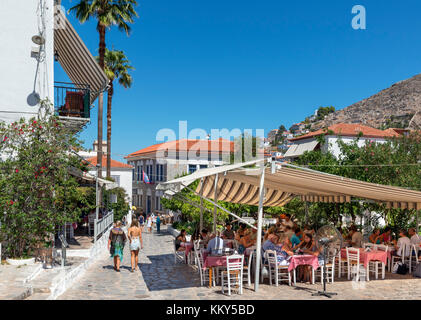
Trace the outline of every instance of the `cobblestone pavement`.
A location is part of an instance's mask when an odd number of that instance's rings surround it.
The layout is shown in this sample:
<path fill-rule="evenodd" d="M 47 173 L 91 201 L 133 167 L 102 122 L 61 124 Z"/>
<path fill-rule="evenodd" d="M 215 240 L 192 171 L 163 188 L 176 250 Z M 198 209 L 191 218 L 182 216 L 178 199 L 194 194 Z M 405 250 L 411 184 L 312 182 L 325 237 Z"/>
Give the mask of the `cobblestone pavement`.
<path fill-rule="evenodd" d="M 164 300 L 181 299 L 200 299 L 205 300 L 212 299 L 230 299 L 232 298 L 222 294 L 220 285 L 210 289 L 206 286 L 201 287 L 198 273 L 190 266 L 183 264 L 174 265 L 174 260 L 172 244 L 173 237 L 166 233 L 164 229 L 160 235 L 143 233 L 144 247 L 139 256 L 140 271 L 130 273 L 130 257 L 127 245 L 124 253 L 124 257 L 120 274 L 113 270 L 112 259 L 108 257 L 100 259 L 89 269 L 78 283 L 64 293 L 59 299 L 160 299 Z M 328 291 L 338 293 L 333 299 L 349 300 L 386 299 L 421 299 L 421 279 L 387 273 L 386 280 L 373 280 L 356 287 L 353 282 L 342 279 L 335 280 L 335 284 L 328 284 Z M 297 287 L 290 287 L 284 284 L 277 287 L 261 284 L 257 293 L 245 285 L 243 295 L 233 294 L 232 299 L 279 299 L 285 300 L 294 299 L 327 299 L 323 297 L 314 297 L 310 294 L 322 289 L 319 281 L 314 285 L 297 283 Z"/>

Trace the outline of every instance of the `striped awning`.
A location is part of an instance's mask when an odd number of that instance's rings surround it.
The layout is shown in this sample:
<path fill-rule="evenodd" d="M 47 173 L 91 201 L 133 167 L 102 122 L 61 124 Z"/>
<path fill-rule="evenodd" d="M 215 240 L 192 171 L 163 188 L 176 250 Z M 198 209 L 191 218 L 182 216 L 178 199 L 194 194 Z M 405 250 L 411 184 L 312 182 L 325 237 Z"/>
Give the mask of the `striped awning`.
<path fill-rule="evenodd" d="M 312 151 L 315 149 L 319 142 L 317 140 L 313 140 L 305 143 L 291 145 L 290 147 L 284 155 L 285 158 L 292 157 L 297 157 L 302 155 L 307 151 Z"/>
<path fill-rule="evenodd" d="M 55 6 L 55 18 L 54 41 L 54 50 L 59 54 L 59 62 L 62 67 L 72 82 L 77 86 L 89 85 L 91 90 L 90 95 L 90 105 L 94 102 L 98 96 L 107 86 L 109 81 L 107 77 L 80 37 L 72 26 L 59 6 Z"/>

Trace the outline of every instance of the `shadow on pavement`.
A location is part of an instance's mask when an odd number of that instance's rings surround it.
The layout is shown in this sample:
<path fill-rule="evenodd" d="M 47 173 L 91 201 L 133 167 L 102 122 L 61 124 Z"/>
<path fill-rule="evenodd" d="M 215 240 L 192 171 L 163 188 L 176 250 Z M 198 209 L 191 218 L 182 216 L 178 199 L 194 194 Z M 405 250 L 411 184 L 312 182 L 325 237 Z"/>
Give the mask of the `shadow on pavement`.
<path fill-rule="evenodd" d="M 200 279 L 198 273 L 191 267 L 185 264 L 177 263 L 179 264 L 174 264 L 174 254 L 165 254 L 161 255 L 148 255 L 147 257 L 151 263 L 139 263 L 139 268 L 142 274 L 142 276 L 149 291 L 158 291 L 162 290 L 186 288 L 199 287 L 200 285 Z"/>

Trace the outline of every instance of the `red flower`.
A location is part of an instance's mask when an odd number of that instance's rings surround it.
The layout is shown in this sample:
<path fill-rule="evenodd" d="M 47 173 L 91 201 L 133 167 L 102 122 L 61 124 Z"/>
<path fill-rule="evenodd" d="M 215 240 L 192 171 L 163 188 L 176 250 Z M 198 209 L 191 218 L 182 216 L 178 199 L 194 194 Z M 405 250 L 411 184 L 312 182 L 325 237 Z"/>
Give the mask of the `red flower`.
<path fill-rule="evenodd" d="M 14 171 L 17 173 L 20 171 L 17 169 Z"/>
<path fill-rule="evenodd" d="M 11 199 L 10 204 L 11 205 L 15 204 L 14 203 Z"/>
<path fill-rule="evenodd" d="M 368 171 L 368 168 L 365 168 L 365 171 Z"/>

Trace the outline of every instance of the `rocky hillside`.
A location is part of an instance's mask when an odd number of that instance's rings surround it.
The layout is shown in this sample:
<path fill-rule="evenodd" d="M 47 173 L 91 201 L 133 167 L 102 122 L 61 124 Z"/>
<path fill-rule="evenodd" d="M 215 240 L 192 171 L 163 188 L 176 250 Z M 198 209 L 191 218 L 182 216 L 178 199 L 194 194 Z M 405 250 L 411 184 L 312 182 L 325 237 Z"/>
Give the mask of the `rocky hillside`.
<path fill-rule="evenodd" d="M 311 129 L 315 130 L 338 123 L 361 123 L 372 127 L 379 128 L 397 127 L 417 129 L 421 129 L 421 73 L 409 79 L 399 82 L 384 90 L 368 98 L 343 109 L 330 114 L 323 120 L 312 124 Z"/>

